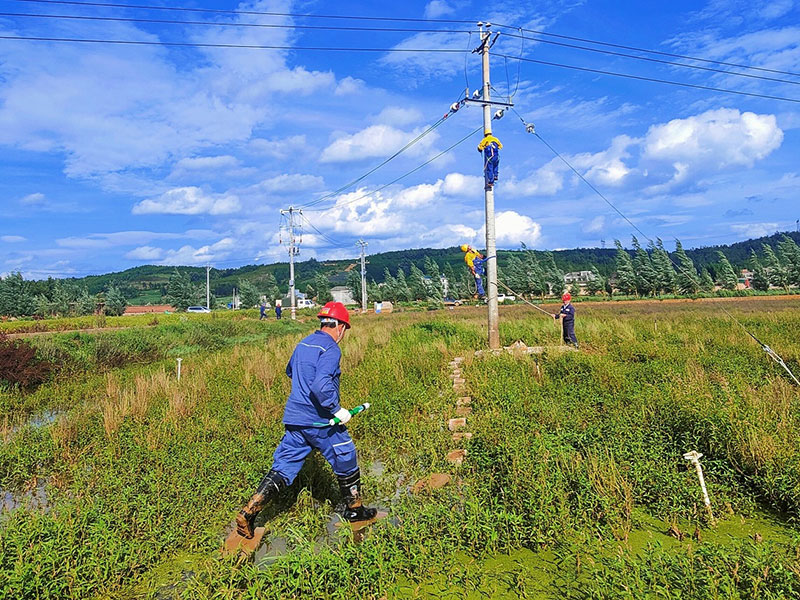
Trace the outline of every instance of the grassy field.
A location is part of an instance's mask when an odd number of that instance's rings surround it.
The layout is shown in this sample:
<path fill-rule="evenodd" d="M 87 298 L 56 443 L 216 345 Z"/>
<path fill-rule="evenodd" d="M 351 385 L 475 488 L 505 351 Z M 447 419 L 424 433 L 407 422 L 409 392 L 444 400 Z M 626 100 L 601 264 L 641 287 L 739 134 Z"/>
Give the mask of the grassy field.
<path fill-rule="evenodd" d="M 783 298 L 686 302 L 596 303 L 577 306 L 581 353 L 548 351 L 541 355 L 476 358 L 473 351 L 484 347 L 485 312 L 476 308 L 357 317 L 343 348 L 342 392 L 345 406 L 369 401 L 373 408 L 352 420 L 369 501 L 392 512 L 360 541 L 331 518 L 339 499 L 335 478 L 319 455 L 308 460 L 296 483 L 268 511 L 267 545 L 253 562 L 238 563 L 217 552 L 233 516 L 268 467 L 282 431 L 280 418 L 289 383 L 282 371 L 294 345 L 315 323 L 261 322 L 249 315 L 147 323 L 100 335 L 60 334 L 32 339 L 41 355 L 64 364 L 51 381 L 29 391 L 0 390 L 0 484 L 7 504 L 0 517 L 0 598 L 504 598 L 795 598 L 800 596 L 800 392 L 737 325 L 720 312 L 720 302 L 800 373 L 800 300 Z M 532 309 L 515 306 L 501 309 L 502 343 L 555 346 L 559 336 L 553 322 Z M 466 419 L 472 439 L 454 443 L 446 424 L 457 406 L 447 362 L 461 355 L 472 412 Z M 690 449 L 701 452 L 715 520 L 705 513 L 697 479 L 681 456 Z M 442 489 L 411 494 L 413 483 L 435 472 L 452 474 L 453 482 Z M 458 446 L 468 450 L 464 463 L 455 467 L 445 456 Z M 185 356 L 181 382 L 174 376 L 175 356 Z"/>

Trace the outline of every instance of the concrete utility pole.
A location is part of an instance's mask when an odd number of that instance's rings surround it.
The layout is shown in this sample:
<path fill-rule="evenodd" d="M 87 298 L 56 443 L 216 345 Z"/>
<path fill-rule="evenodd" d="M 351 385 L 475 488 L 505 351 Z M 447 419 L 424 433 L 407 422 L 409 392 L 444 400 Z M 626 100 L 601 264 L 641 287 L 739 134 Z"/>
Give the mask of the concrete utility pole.
<path fill-rule="evenodd" d="M 362 312 L 366 312 L 367 308 L 367 288 L 366 283 L 365 248 L 369 244 L 362 239 L 359 239 L 356 243 L 356 245 L 360 246 L 361 272 L 362 308 Z"/>
<path fill-rule="evenodd" d="M 291 206 L 287 209 L 280 211 L 282 216 L 287 216 L 287 226 L 288 236 L 287 240 L 288 246 L 290 266 L 290 278 L 289 282 L 290 290 L 291 314 L 291 319 L 296 320 L 296 297 L 295 286 L 294 263 L 294 257 L 300 254 L 297 246 L 300 242 L 295 235 L 297 229 L 300 229 L 300 223 L 299 218 L 302 217 L 302 210 L 294 208 Z"/>
<path fill-rule="evenodd" d="M 487 282 L 486 289 L 488 300 L 488 337 L 489 347 L 493 349 L 500 348 L 497 271 L 494 201 L 494 192 L 493 187 L 485 185 L 485 211 L 486 245 L 487 260 L 486 264 Z M 483 115 L 484 135 L 492 134 L 492 106 L 496 104 L 508 107 L 511 103 L 491 103 L 491 94 L 489 51 L 494 42 L 490 40 L 491 36 L 490 23 L 479 22 L 481 45 L 472 52 L 480 53 L 482 57 L 482 97 L 475 103 L 480 103 L 483 108 Z M 496 116 L 502 116 L 502 110 Z"/>
<path fill-rule="evenodd" d="M 210 270 L 211 266 L 207 266 L 206 269 L 206 275 L 207 273 L 206 281 L 207 285 L 206 294 L 206 308 L 210 310 Z"/>

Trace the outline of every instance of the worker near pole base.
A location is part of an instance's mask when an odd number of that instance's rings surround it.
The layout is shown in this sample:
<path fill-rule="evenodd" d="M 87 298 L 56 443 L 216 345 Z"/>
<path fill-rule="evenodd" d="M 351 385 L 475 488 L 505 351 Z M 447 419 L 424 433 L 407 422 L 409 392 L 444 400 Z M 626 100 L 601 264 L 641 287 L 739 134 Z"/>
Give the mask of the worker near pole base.
<path fill-rule="evenodd" d="M 563 318 L 563 343 L 572 345 L 576 348 L 578 348 L 578 342 L 574 331 L 575 309 L 571 302 L 571 296 L 568 292 L 562 295 L 562 306 L 559 313 L 553 315 L 555 319 Z"/>
<path fill-rule="evenodd" d="M 479 152 L 483 152 L 484 158 L 485 189 L 491 189 L 498 178 L 499 172 L 499 151 L 502 147 L 502 143 L 495 137 L 491 133 L 487 131 L 477 148 Z"/>
<path fill-rule="evenodd" d="M 484 298 L 486 294 L 482 283 L 482 279 L 485 274 L 485 264 L 486 260 L 483 255 L 467 244 L 463 244 L 460 248 L 464 254 L 464 260 L 475 280 L 477 292 L 480 297 Z"/>
<path fill-rule="evenodd" d="M 319 311 L 320 329 L 298 342 L 285 371 L 293 382 L 283 417 L 285 433 L 273 456 L 273 466 L 260 483 L 251 499 L 236 517 L 237 532 L 248 540 L 254 536 L 254 523 L 257 515 L 267 503 L 293 482 L 310 452 L 317 448 L 331 465 L 338 479 L 345 506 L 342 517 L 349 521 L 360 521 L 375 518 L 377 511 L 373 508 L 367 508 L 362 505 L 360 472 L 354 443 L 344 424 L 351 418 L 350 412 L 340 405 L 339 390 L 341 352 L 338 346 L 350 325 L 348 311 L 341 302 L 329 302 Z M 329 421 L 333 417 L 340 419 L 341 424 L 328 427 L 314 427 L 314 423 Z"/>

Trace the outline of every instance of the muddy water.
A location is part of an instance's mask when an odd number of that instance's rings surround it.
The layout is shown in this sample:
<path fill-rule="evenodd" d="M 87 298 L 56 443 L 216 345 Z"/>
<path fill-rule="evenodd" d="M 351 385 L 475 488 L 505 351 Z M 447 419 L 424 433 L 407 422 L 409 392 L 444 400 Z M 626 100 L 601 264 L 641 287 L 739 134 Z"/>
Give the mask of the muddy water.
<path fill-rule="evenodd" d="M 34 510 L 48 510 L 48 496 L 46 490 L 46 481 L 42 479 L 36 481 L 36 486 L 29 490 L 22 492 L 13 492 L 4 490 L 0 487 L 0 496 L 2 499 L 2 505 L 0 505 L 0 512 L 10 512 L 24 506 Z"/>

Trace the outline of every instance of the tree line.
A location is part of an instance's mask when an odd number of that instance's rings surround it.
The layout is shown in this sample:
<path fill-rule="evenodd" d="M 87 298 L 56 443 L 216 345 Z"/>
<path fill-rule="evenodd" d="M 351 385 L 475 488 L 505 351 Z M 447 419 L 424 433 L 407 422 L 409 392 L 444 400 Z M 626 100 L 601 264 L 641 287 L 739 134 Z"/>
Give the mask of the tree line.
<path fill-rule="evenodd" d="M 70 281 L 49 279 L 46 286 L 38 282 L 24 280 L 20 273 L 13 273 L 4 278 L 0 278 L 0 315 L 12 317 L 54 317 L 81 316 L 101 313 L 110 316 L 117 316 L 123 314 L 128 303 L 119 288 L 112 284 L 100 293 L 92 295 L 85 286 L 80 286 Z"/>

